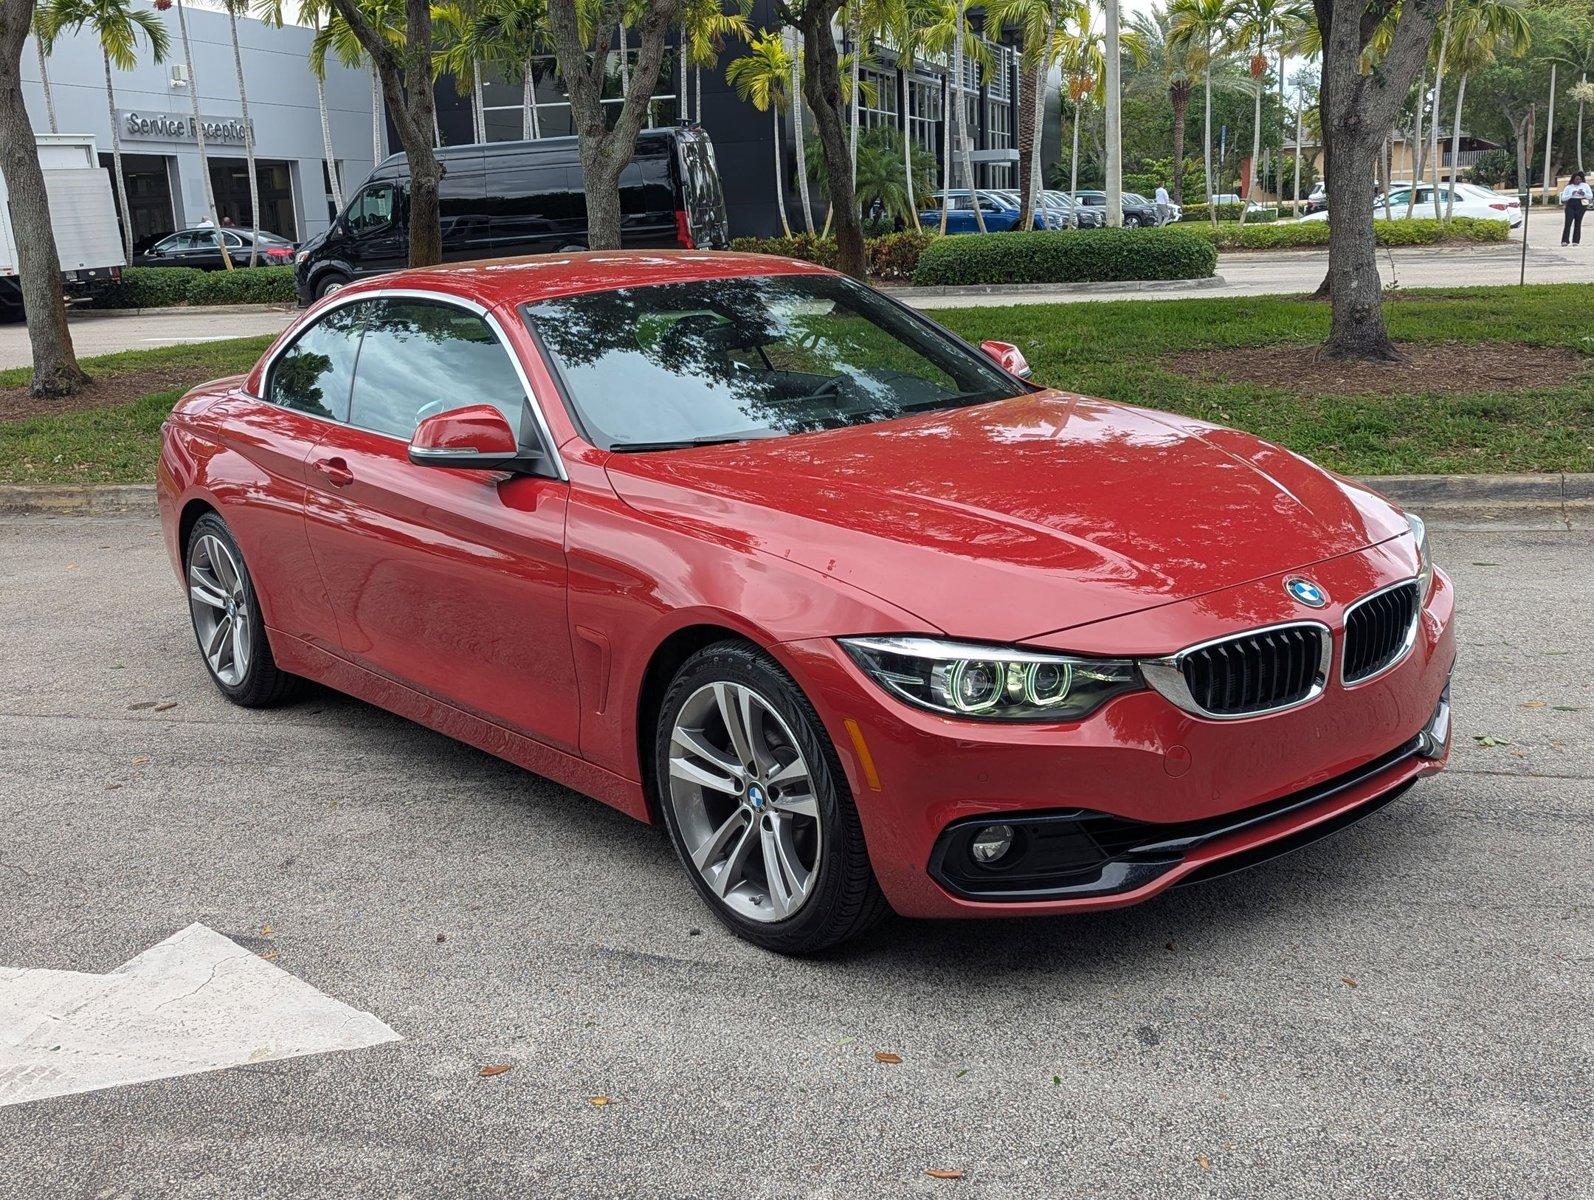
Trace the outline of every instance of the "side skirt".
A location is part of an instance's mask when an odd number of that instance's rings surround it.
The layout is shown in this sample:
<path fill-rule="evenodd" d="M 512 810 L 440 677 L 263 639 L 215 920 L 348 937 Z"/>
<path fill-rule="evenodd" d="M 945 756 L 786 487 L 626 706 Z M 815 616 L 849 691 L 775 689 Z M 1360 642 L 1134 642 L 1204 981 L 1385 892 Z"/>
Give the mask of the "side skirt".
<path fill-rule="evenodd" d="M 268 630 L 273 655 L 281 669 L 305 677 L 403 717 L 601 801 L 647 824 L 653 821 L 641 785 L 591 763 L 466 712 L 329 653 L 273 628 Z"/>

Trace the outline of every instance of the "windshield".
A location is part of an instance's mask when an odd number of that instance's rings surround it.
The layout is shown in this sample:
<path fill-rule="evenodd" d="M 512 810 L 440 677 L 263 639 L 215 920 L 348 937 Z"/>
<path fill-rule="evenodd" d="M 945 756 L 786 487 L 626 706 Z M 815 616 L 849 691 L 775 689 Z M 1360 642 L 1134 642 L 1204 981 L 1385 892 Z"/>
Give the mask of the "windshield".
<path fill-rule="evenodd" d="M 991 363 L 855 281 L 834 276 L 793 275 L 713 280 L 619 289 L 560 298 L 526 306 L 524 315 L 559 373 L 575 415 L 592 442 L 606 449 L 662 449 L 710 442 L 765 438 L 874 422 L 913 413 L 979 403 L 1019 394 L 1024 388 Z"/>

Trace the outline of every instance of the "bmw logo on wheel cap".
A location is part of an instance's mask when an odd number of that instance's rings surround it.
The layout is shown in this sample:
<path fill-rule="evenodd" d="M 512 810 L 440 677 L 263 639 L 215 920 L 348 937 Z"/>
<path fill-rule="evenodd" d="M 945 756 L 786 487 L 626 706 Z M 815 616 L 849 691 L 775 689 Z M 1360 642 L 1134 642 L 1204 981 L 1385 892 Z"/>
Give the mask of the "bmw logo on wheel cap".
<path fill-rule="evenodd" d="M 1323 588 L 1309 579 L 1298 576 L 1292 576 L 1285 579 L 1283 588 L 1297 601 L 1311 608 L 1318 609 L 1325 607 L 1329 599 Z"/>

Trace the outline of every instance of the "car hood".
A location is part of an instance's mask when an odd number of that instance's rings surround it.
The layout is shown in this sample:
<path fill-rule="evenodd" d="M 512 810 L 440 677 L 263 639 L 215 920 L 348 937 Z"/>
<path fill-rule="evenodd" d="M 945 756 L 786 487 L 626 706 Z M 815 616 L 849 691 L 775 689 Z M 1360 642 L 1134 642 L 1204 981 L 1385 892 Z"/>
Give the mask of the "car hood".
<path fill-rule="evenodd" d="M 1356 551 L 1406 531 L 1405 519 L 1379 496 L 1255 437 L 1198 421 L 1058 392 L 1040 392 L 990 404 L 831 431 L 699 449 L 609 457 L 608 474 L 619 496 L 635 508 L 766 554 L 788 559 L 880 598 L 950 635 L 1000 641 L 1019 640 L 1198 596 Z"/>

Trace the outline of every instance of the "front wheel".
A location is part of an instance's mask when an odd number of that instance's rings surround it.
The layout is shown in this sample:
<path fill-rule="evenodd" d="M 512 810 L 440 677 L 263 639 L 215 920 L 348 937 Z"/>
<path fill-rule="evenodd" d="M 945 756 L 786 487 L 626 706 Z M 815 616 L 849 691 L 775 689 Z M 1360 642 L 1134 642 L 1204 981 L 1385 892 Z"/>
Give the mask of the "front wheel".
<path fill-rule="evenodd" d="M 319 278 L 314 287 L 314 295 L 317 300 L 338 292 L 350 282 L 349 278 L 338 272 L 328 272 Z"/>
<path fill-rule="evenodd" d="M 730 931 L 766 949 L 789 954 L 814 953 L 863 933 L 888 911 L 870 867 L 859 820 L 837 757 L 811 704 L 781 668 L 750 645 L 725 641 L 702 650 L 684 664 L 665 695 L 655 733 L 654 774 L 658 802 L 675 849 L 700 895 Z"/>

